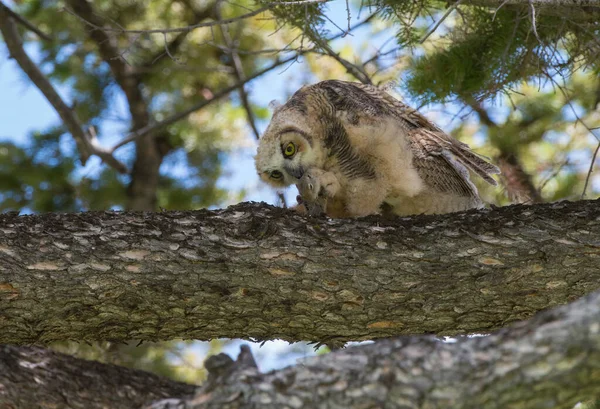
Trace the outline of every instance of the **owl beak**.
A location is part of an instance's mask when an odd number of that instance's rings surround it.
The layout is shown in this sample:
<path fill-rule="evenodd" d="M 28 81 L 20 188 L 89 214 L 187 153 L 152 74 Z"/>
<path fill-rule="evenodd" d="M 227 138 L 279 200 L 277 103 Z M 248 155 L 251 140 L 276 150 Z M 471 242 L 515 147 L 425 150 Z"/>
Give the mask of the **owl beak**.
<path fill-rule="evenodd" d="M 290 175 L 297 179 L 303 178 L 302 177 L 304 173 L 304 169 L 302 167 L 294 168 L 284 166 L 284 170 Z"/>

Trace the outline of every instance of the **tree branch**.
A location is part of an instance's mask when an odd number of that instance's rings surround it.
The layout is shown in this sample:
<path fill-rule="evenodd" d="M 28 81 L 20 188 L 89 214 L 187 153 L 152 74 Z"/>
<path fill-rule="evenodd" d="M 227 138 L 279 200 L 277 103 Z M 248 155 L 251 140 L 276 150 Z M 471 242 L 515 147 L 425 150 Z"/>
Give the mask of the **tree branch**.
<path fill-rule="evenodd" d="M 50 103 L 58 114 L 76 142 L 82 164 L 85 165 L 91 154 L 99 157 L 110 166 L 122 173 L 127 171 L 126 166 L 115 158 L 108 150 L 102 147 L 93 136 L 84 131 L 82 125 L 75 112 L 63 101 L 50 82 L 29 57 L 24 50 L 23 43 L 13 19 L 13 14 L 4 4 L 0 3 L 0 30 L 11 56 Z"/>
<path fill-rule="evenodd" d="M 322 40 L 318 35 L 314 33 L 307 33 L 310 37 L 317 47 L 321 48 L 325 53 L 333 58 L 341 64 L 347 71 L 349 73 L 362 83 L 372 85 L 372 81 L 368 74 L 365 72 L 363 68 L 350 62 L 343 58 L 331 48 L 327 41 Z"/>
<path fill-rule="evenodd" d="M 181 398 L 194 392 L 195 386 L 172 381 L 143 371 L 79 359 L 66 355 L 39 348 L 0 345 L 0 407 L 9 409 L 54 408 L 68 408 L 104 409 L 109 408 L 138 409 L 143 405 L 158 399 L 169 398 Z"/>
<path fill-rule="evenodd" d="M 264 340 L 279 338 L 290 341 L 340 342 L 406 334 L 434 333 L 447 335 L 488 332 L 552 306 L 566 303 L 600 288 L 600 201 L 577 201 L 529 206 L 517 205 L 491 210 L 387 220 L 377 217 L 352 220 L 306 218 L 292 211 L 258 204 L 240 204 L 224 210 L 191 212 L 51 214 L 35 216 L 0 215 L 0 343 L 46 343 L 57 340 L 142 340 L 237 338 Z"/>
<path fill-rule="evenodd" d="M 123 91 L 127 99 L 132 120 L 132 130 L 144 129 L 151 121 L 150 111 L 142 91 L 142 85 L 139 77 L 135 75 L 135 69 L 126 63 L 118 51 L 115 37 L 110 35 L 102 20 L 95 12 L 91 2 L 76 0 L 67 0 L 67 2 L 74 11 L 78 17 L 95 28 L 88 31 L 89 38 L 96 43 L 101 58 L 108 64 L 117 83 Z M 156 203 L 156 192 L 159 181 L 159 169 L 163 158 L 171 148 L 166 139 L 158 136 L 153 139 L 142 144 L 136 141 L 136 156 L 131 175 L 131 182 L 128 190 L 129 198 L 128 208 L 132 210 L 154 210 Z"/>
<path fill-rule="evenodd" d="M 248 77 L 222 90 L 215 94 L 209 99 L 200 101 L 181 112 L 175 114 L 159 122 L 151 124 L 145 127 L 132 132 L 114 146 L 111 150 L 113 152 L 123 146 L 133 141 L 139 140 L 157 130 L 164 128 L 185 118 L 192 113 L 204 108 L 209 105 L 227 96 L 232 92 L 238 89 L 242 86 L 284 64 L 294 61 L 302 52 L 296 54 L 283 60 L 277 60 L 270 65 Z"/>
<path fill-rule="evenodd" d="M 378 341 L 370 345 L 355 347 L 304 360 L 300 365 L 261 375 L 256 368 L 244 363 L 249 360 L 247 351 L 242 351 L 237 362 L 217 366 L 221 371 L 211 371 L 212 361 L 225 360 L 218 356 L 207 360 L 208 373 L 220 382 L 207 383 L 189 400 L 171 400 L 172 407 L 156 401 L 151 409 L 183 407 L 195 409 L 260 407 L 264 409 L 285 407 L 304 408 L 419 408 L 442 409 L 452 408 L 469 409 L 524 408 L 530 409 L 573 408 L 578 402 L 600 397 L 598 363 L 600 359 L 600 294 L 596 293 L 570 305 L 540 314 L 529 321 L 520 323 L 487 337 L 463 338 L 454 343 L 443 343 L 432 337 L 409 337 Z"/>
<path fill-rule="evenodd" d="M 512 203 L 525 203 L 530 204 L 543 202 L 540 192 L 535 186 L 532 181 L 531 175 L 528 174 L 523 167 L 517 155 L 513 152 L 506 151 L 505 149 L 501 149 L 499 154 L 494 161 L 500 169 L 500 178 Z"/>
<path fill-rule="evenodd" d="M 141 129 L 132 132 L 112 147 L 111 152 L 115 151 L 121 147 L 133 141 L 141 139 L 145 136 L 185 118 L 192 113 L 197 111 L 217 101 L 255 79 L 269 72 L 278 67 L 294 61 L 300 56 L 309 52 L 314 52 L 314 49 L 299 49 L 296 53 L 289 57 L 281 60 L 277 59 L 272 64 L 242 80 L 226 88 L 214 95 L 211 99 L 198 102 L 182 112 L 176 113 L 162 121 L 147 126 Z M 373 20 L 377 13 L 373 13 L 363 20 L 351 27 L 351 30 L 358 28 L 368 23 Z M 336 34 L 326 41 L 331 41 L 342 36 L 342 34 Z"/>
<path fill-rule="evenodd" d="M 39 37 L 44 40 L 49 42 L 53 39 L 50 37 L 26 19 L 13 11 L 8 7 L 1 2 L 0 3 L 0 8 L 16 21 L 27 29 L 34 33 Z"/>
<path fill-rule="evenodd" d="M 541 313 L 529 321 L 519 323 L 486 337 L 463 338 L 454 343 L 443 343 L 431 336 L 407 337 L 377 341 L 373 344 L 354 347 L 301 361 L 299 365 L 264 374 L 259 373 L 249 349 L 244 345 L 236 362 L 223 353 L 207 359 L 208 379 L 191 398 L 194 387 L 160 378 L 142 371 L 82 360 L 37 348 L 0 346 L 0 405 L 16 409 L 39 407 L 63 407 L 67 401 L 70 407 L 103 408 L 110 407 L 137 408 L 154 400 L 146 409 L 188 408 L 193 409 L 262 407 L 266 409 L 286 407 L 405 408 L 430 408 L 495 409 L 500 407 L 547 408 L 573 408 L 577 402 L 599 397 L 597 385 L 600 379 L 596 364 L 600 359 L 600 293 L 595 293 L 570 305 Z"/>

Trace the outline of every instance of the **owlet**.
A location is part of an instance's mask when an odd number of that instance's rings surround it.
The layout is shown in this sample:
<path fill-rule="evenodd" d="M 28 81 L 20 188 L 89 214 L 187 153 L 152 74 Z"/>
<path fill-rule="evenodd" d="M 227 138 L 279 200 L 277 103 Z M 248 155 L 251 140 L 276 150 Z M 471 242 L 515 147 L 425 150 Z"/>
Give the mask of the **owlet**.
<path fill-rule="evenodd" d="M 470 150 L 469 146 L 454 139 L 413 109 L 374 86 L 335 80 L 327 80 L 300 89 L 283 105 L 276 108 L 271 121 L 259 143 L 255 164 L 260 178 L 276 188 L 297 185 L 302 201 L 302 206 L 311 214 L 325 214 L 331 217 L 353 217 L 374 214 L 384 211 L 399 215 L 448 213 L 482 206 L 477 190 L 469 178 L 469 168 L 491 184 L 497 184 L 490 174 L 499 173 L 498 168 Z"/>

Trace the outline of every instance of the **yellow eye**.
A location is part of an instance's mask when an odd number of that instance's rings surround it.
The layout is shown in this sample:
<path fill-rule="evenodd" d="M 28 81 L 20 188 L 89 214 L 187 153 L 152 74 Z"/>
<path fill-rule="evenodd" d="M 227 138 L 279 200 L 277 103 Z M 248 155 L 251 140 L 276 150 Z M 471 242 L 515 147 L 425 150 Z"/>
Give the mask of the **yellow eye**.
<path fill-rule="evenodd" d="M 290 142 L 291 143 L 288 143 L 283 152 L 285 157 L 288 158 L 293 157 L 296 152 L 296 147 L 294 143 Z"/>

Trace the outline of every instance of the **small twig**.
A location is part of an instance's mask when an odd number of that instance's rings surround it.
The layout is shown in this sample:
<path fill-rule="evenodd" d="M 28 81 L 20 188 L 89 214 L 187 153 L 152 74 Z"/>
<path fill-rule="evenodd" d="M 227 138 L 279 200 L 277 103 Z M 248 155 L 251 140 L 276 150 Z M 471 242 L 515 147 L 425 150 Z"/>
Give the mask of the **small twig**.
<path fill-rule="evenodd" d="M 371 85 L 373 84 L 371 79 L 365 71 L 360 67 L 350 62 L 343 58 L 331 48 L 327 41 L 323 41 L 316 33 L 310 33 L 309 35 L 314 43 L 320 48 L 346 68 L 347 71 L 357 79 L 363 83 Z"/>
<path fill-rule="evenodd" d="M 351 13 L 349 5 L 349 0 L 346 0 L 347 21 L 347 33 L 349 33 L 351 29 Z"/>
<path fill-rule="evenodd" d="M 569 160 L 567 159 L 558 165 L 558 166 L 540 185 L 538 189 L 539 193 L 540 191 L 541 193 L 545 186 L 561 172 L 563 168 L 569 164 Z"/>
<path fill-rule="evenodd" d="M 442 23 L 450 14 L 462 1 L 463 0 L 458 0 L 457 2 L 450 6 L 440 20 L 434 25 L 432 29 L 425 34 L 421 39 L 420 42 L 421 44 L 425 42 L 429 37 L 432 33 L 433 34 Z"/>
<path fill-rule="evenodd" d="M 323 14 L 323 17 L 328 21 L 340 31 L 342 35 L 342 37 L 345 37 L 349 32 L 341 27 L 334 21 L 328 16 L 325 14 Z"/>
<path fill-rule="evenodd" d="M 0 3 L 0 8 L 6 11 L 9 15 L 26 28 L 34 33 L 39 37 L 46 41 L 51 42 L 52 38 L 48 35 L 43 32 L 35 26 L 30 22 L 20 15 L 13 11 L 1 2 Z"/>
<path fill-rule="evenodd" d="M 229 54 L 232 59 L 232 65 L 238 82 L 243 82 L 245 79 L 241 58 L 234 48 L 234 44 L 226 26 L 220 26 L 223 37 L 229 50 Z M 257 140 L 260 139 L 260 133 L 257 127 L 252 109 L 250 103 L 248 95 L 245 89 L 245 85 L 241 85 L 239 88 L 240 99 L 245 110 L 248 122 Z M 221 12 L 218 5 L 216 11 L 217 18 L 221 20 Z"/>
<path fill-rule="evenodd" d="M 576 123 L 578 122 L 582 124 L 588 131 L 591 135 L 595 137 L 598 142 L 598 144 L 594 152 L 586 178 L 583 190 L 581 196 L 582 200 L 585 196 L 586 192 L 593 169 L 598 152 L 600 148 L 600 137 L 595 134 L 593 129 L 591 128 L 580 118 L 575 109 L 572 105 L 571 100 L 572 99 L 566 92 L 560 84 L 554 80 L 554 79 L 547 71 L 542 72 L 547 76 L 553 85 L 557 86 L 565 98 L 566 99 L 566 103 L 570 108 L 572 112 L 576 119 Z"/>
<path fill-rule="evenodd" d="M 183 63 L 176 57 L 172 55 L 169 49 L 167 38 L 167 34 L 165 33 L 163 33 L 164 41 L 164 46 L 166 54 L 177 64 L 179 65 L 183 65 Z"/>
<path fill-rule="evenodd" d="M 591 176 L 596 159 L 598 152 L 600 149 L 600 142 L 599 142 L 595 150 L 591 160 L 590 163 L 589 169 L 586 177 L 584 187 L 581 195 L 581 199 L 583 200 L 585 196 L 586 192 Z"/>
<path fill-rule="evenodd" d="M 495 19 L 498 12 L 509 0 L 504 0 L 500 5 L 498 8 L 496 8 L 493 14 L 492 20 L 490 21 L 494 22 Z"/>
<path fill-rule="evenodd" d="M 530 11 L 531 22 L 533 31 L 535 36 L 540 44 L 542 43 L 537 31 L 536 14 L 535 8 L 533 3 L 532 0 L 528 0 Z"/>

